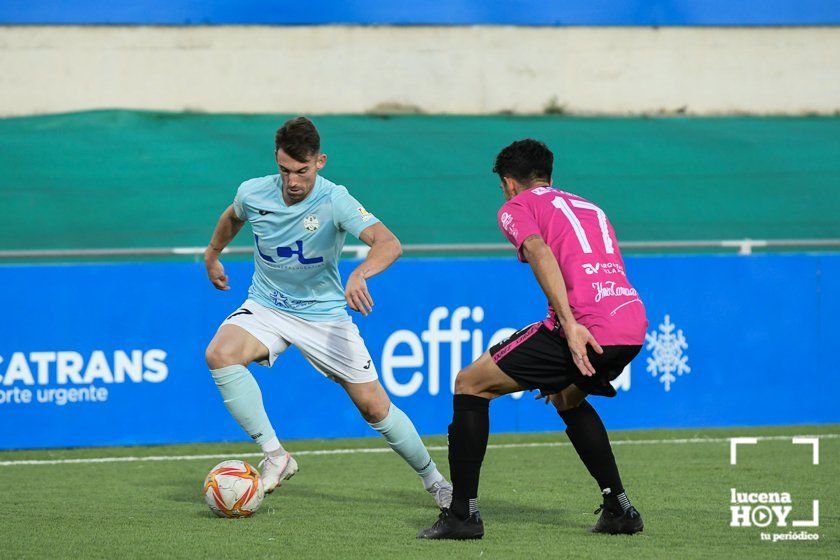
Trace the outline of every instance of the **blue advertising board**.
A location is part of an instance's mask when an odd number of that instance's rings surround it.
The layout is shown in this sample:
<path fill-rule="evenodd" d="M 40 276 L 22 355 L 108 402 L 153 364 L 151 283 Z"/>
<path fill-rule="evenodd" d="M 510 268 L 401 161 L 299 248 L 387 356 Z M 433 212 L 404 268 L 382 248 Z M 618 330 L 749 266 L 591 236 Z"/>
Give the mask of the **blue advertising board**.
<path fill-rule="evenodd" d="M 339 0 L 316 0 L 308 2 L 281 0 L 210 0 L 199 2 L 192 0 L 146 0 L 139 2 L 103 2 L 99 0 L 78 0 L 71 2 L 52 0 L 6 0 L 0 3 L 0 23 L 7 25 L 38 24 L 210 25 L 313 25 L 336 24 L 369 25 L 480 25 L 577 26 L 738 26 L 835 25 L 840 23 L 840 3 L 834 0 L 581 0 L 560 2 L 547 0 L 452 0 L 445 2 L 430 2 L 418 0 L 358 0 L 350 2 Z"/>
<path fill-rule="evenodd" d="M 206 280 L 201 263 L 0 267 L 0 302 L 5 316 L 0 326 L 0 449 L 246 440 L 226 410 L 204 363 L 204 349 L 220 322 L 245 299 L 253 264 L 239 262 L 226 264 L 233 290 L 217 292 Z M 835 318 L 840 315 L 840 255 L 767 255 L 763 256 L 668 256 L 627 258 L 628 274 L 645 301 L 650 322 L 647 345 L 618 381 L 618 397 L 591 399 L 610 429 L 775 425 L 840 422 L 834 389 L 839 367 L 829 354 L 840 334 Z M 444 434 L 451 417 L 452 385 L 458 370 L 496 341 L 544 315 L 544 299 L 527 265 L 503 259 L 404 259 L 368 283 L 376 301 L 375 313 L 366 318 L 354 314 L 387 390 L 423 434 Z M 272 369 L 252 365 L 270 415 L 281 438 L 375 436 L 338 386 L 317 374 L 294 348 L 280 357 Z M 563 430 L 556 413 L 525 395 L 504 396 L 490 406 L 493 432 Z M 355 264 L 345 261 L 341 268 L 345 277 Z M 802 398 L 788 398 L 793 387 Z"/>

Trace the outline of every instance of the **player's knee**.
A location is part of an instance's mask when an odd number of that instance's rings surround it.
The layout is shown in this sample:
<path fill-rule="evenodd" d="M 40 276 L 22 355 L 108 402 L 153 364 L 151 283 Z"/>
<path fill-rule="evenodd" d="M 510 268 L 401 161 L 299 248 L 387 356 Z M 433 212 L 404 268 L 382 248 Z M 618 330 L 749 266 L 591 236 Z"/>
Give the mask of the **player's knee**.
<path fill-rule="evenodd" d="M 583 402 L 581 399 L 569 395 L 564 392 L 563 392 L 552 395 L 551 402 L 559 413 L 563 413 L 576 408 Z"/>
<path fill-rule="evenodd" d="M 363 402 L 358 405 L 358 408 L 365 421 L 369 423 L 376 423 L 385 419 L 389 413 L 390 407 L 390 403 L 376 402 Z"/>
<path fill-rule="evenodd" d="M 455 380 L 454 389 L 455 394 L 472 394 L 470 391 L 473 389 L 472 384 L 469 378 L 469 374 L 465 370 L 461 370 L 457 375 Z"/>
<path fill-rule="evenodd" d="M 472 374 L 469 368 L 465 369 L 462 369 L 455 378 L 455 395 L 478 395 L 482 389 L 476 381 L 475 375 Z"/>
<path fill-rule="evenodd" d="M 210 369 L 217 369 L 240 364 L 239 356 L 229 346 L 212 343 L 206 348 L 205 357 L 207 365 Z"/>

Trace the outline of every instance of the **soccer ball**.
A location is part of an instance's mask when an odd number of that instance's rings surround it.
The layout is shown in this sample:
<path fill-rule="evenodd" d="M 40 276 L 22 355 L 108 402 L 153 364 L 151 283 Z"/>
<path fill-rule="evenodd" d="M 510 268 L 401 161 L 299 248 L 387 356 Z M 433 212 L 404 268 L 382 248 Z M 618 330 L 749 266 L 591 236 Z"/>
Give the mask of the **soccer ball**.
<path fill-rule="evenodd" d="M 217 516 L 230 518 L 249 517 L 258 510 L 264 497 L 264 491 L 259 472 L 247 462 L 238 460 L 228 460 L 220 463 L 213 468 L 206 477 L 204 484 L 204 495 L 205 501 L 210 508 Z"/>

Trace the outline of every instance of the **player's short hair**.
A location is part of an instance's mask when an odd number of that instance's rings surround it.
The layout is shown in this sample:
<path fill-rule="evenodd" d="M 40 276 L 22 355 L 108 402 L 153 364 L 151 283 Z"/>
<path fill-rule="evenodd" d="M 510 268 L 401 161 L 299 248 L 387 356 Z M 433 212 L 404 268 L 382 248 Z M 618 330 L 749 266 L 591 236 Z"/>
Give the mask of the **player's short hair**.
<path fill-rule="evenodd" d="M 496 157 L 492 171 L 502 177 L 509 177 L 524 183 L 537 179 L 550 180 L 553 169 L 553 154 L 544 143 L 533 139 L 525 139 L 516 141 L 502 149 Z"/>
<path fill-rule="evenodd" d="M 305 117 L 296 117 L 285 122 L 277 131 L 275 137 L 275 153 L 281 149 L 292 158 L 302 163 L 320 152 L 320 136 L 315 126 L 311 120 Z"/>

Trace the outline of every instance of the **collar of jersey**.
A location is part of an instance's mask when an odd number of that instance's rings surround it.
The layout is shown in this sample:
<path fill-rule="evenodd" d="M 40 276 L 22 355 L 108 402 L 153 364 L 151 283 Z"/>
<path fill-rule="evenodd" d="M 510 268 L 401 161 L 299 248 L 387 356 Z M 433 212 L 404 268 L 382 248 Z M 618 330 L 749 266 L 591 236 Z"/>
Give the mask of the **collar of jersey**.
<path fill-rule="evenodd" d="M 523 191 L 516 195 L 507 202 L 512 202 L 518 200 L 520 197 L 524 199 L 525 195 L 532 192 L 535 189 L 541 187 L 546 187 L 552 189 L 557 190 L 553 185 L 549 184 L 540 184 L 532 187 Z"/>

